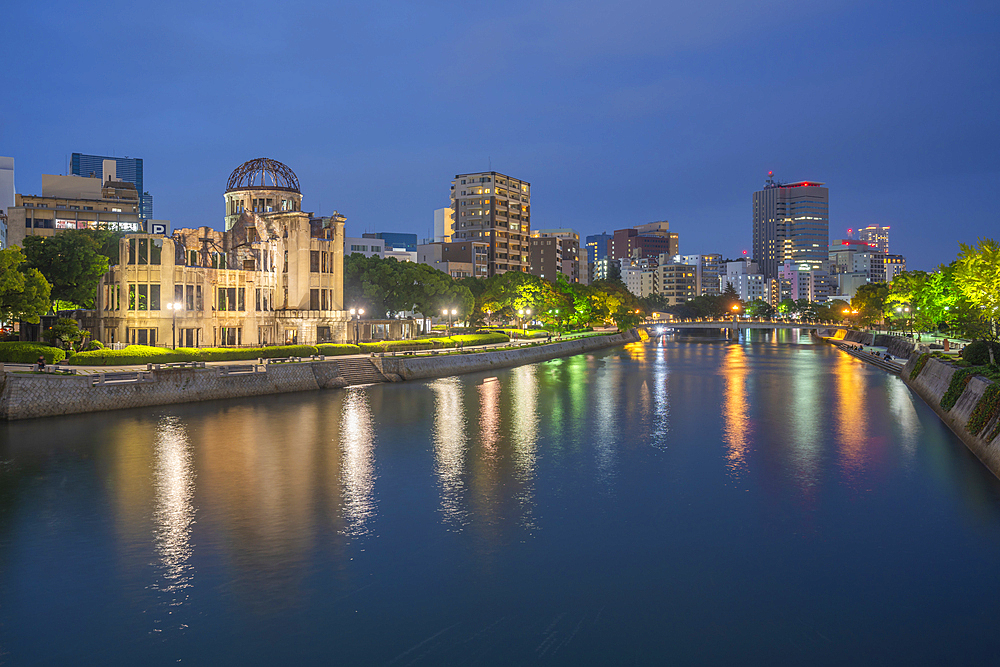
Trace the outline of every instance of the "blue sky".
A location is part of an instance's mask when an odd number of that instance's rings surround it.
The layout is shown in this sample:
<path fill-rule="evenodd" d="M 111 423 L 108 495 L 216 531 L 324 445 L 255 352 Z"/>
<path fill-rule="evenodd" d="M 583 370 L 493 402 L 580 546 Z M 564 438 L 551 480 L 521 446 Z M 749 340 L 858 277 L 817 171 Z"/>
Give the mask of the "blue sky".
<path fill-rule="evenodd" d="M 751 246 L 751 195 L 772 169 L 780 180 L 823 180 L 830 189 L 831 237 L 872 222 L 892 225 L 891 251 L 906 254 L 910 268 L 931 269 L 954 258 L 959 243 L 1000 232 L 995 202 L 1000 196 L 1000 8 L 989 2 L 645 2 L 267 2 L 4 3 L 6 62 L 0 73 L 6 103 L 0 105 L 0 155 L 15 156 L 17 192 L 40 194 L 42 173 L 64 173 L 70 152 L 142 157 L 156 217 L 170 219 L 175 226 L 223 225 L 223 192 L 230 172 L 245 160 L 266 155 L 286 163 L 299 175 L 306 210 L 347 215 L 350 236 L 373 230 L 429 233 L 433 209 L 448 205 L 449 180 L 457 173 L 492 168 L 532 182 L 533 228 L 572 227 L 585 235 L 667 218 L 685 253 L 720 252 L 733 257 Z"/>

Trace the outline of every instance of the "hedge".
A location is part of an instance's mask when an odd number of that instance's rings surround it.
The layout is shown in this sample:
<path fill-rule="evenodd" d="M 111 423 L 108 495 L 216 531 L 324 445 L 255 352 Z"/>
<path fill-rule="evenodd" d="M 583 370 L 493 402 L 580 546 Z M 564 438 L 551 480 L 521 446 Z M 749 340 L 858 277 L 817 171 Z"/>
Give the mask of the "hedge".
<path fill-rule="evenodd" d="M 168 363 L 188 361 L 229 361 L 252 360 L 260 358 L 305 357 L 320 354 L 316 347 L 305 345 L 274 346 L 245 348 L 180 348 L 176 350 L 147 346 L 131 345 L 121 350 L 104 349 L 77 353 L 70 358 L 68 363 L 72 365 L 129 365 L 154 363 Z"/>
<path fill-rule="evenodd" d="M 136 345 L 130 345 L 121 350 L 103 349 L 76 353 L 67 361 L 71 365 L 126 365 L 156 363 L 165 363 L 198 360 L 189 354 L 180 350 L 175 351 L 168 349 L 150 346 Z"/>
<path fill-rule="evenodd" d="M 341 344 L 324 343 L 322 344 L 316 345 L 320 355 L 332 356 L 354 354 L 362 352 L 359 346 L 351 344 Z"/>
<path fill-rule="evenodd" d="M 46 364 L 53 364 L 65 359 L 66 355 L 64 350 L 44 344 L 18 341 L 0 342 L 0 362 L 15 363 L 36 363 L 40 356 L 44 357 Z"/>
<path fill-rule="evenodd" d="M 977 435 L 989 423 L 1000 413 L 1000 384 L 992 383 L 986 390 L 978 402 L 970 416 L 966 426 L 967 430 L 973 435 Z"/>
<path fill-rule="evenodd" d="M 509 337 L 499 333 L 488 333 L 484 334 L 465 334 L 448 337 L 422 338 L 411 340 L 361 343 L 361 352 L 414 351 L 433 349 L 456 348 L 460 342 L 463 346 L 482 345 L 509 342 Z"/>
<path fill-rule="evenodd" d="M 1000 346 L 996 343 L 990 343 L 984 340 L 976 340 L 967 345 L 961 352 L 962 359 L 973 365 L 986 365 L 990 363 L 989 352 L 990 345 L 993 347 L 995 359 L 1000 363 Z"/>

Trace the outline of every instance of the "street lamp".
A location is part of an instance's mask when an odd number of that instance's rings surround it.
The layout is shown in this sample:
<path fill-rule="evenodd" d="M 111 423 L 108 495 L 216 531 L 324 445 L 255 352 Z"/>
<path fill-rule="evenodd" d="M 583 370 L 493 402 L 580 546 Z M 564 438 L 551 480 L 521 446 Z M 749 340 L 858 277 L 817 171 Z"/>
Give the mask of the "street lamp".
<path fill-rule="evenodd" d="M 355 345 L 359 345 L 360 341 L 360 326 L 359 324 L 360 316 L 364 314 L 364 309 L 360 308 L 351 308 L 349 312 L 355 323 Z"/>
<path fill-rule="evenodd" d="M 446 331 L 446 335 L 450 336 L 450 331 L 452 324 L 452 317 L 457 315 L 457 309 L 442 309 L 442 315 L 448 317 L 448 327 Z"/>
<path fill-rule="evenodd" d="M 177 311 L 181 310 L 183 305 L 181 302 L 166 303 L 167 308 L 172 314 L 172 349 L 176 349 L 176 319 Z"/>

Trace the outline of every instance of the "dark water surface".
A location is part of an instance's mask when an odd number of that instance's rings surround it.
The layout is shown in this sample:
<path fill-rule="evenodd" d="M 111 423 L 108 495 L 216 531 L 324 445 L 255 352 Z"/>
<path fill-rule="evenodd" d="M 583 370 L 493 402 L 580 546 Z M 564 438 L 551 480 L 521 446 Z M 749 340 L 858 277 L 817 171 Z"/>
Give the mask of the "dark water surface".
<path fill-rule="evenodd" d="M 0 664 L 76 664 L 597 665 L 658 664 L 1000 664 L 1000 485 L 900 380 L 827 346 L 791 334 L 735 343 L 707 339 L 655 342 L 496 372 L 420 382 L 0 424 Z"/>

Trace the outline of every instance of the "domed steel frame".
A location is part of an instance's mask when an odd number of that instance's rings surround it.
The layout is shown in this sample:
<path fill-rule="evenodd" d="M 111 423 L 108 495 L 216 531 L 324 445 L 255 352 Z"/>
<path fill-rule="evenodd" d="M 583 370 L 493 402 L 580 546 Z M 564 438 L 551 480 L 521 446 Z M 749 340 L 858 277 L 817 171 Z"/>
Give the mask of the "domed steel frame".
<path fill-rule="evenodd" d="M 268 158 L 258 158 L 244 163 L 233 171 L 228 181 L 226 193 L 236 190 L 280 190 L 289 191 L 301 194 L 299 183 L 296 175 L 288 166 L 278 161 Z M 273 185 L 266 184 L 269 176 Z"/>

